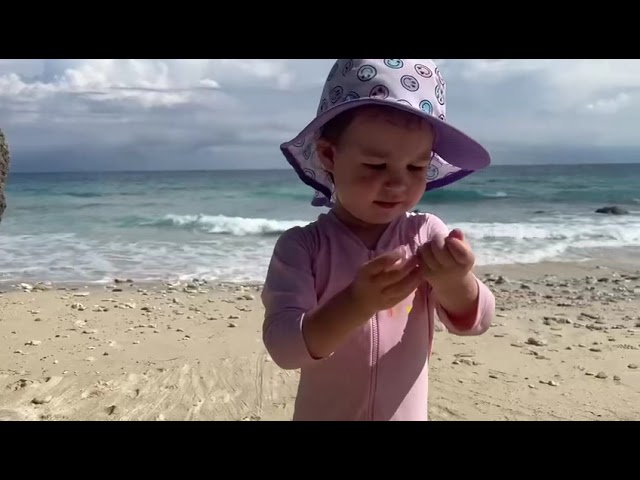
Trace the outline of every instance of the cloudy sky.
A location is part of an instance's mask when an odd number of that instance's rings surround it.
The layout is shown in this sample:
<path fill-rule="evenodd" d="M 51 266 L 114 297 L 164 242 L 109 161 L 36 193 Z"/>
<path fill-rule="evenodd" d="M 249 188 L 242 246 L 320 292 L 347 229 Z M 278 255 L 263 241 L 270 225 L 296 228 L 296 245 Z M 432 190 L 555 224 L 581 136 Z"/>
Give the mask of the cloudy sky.
<path fill-rule="evenodd" d="M 334 60 L 100 60 L 0 60 L 0 127 L 7 133 L 16 171 L 248 168 L 288 168 L 277 146 L 292 137 L 313 117 L 322 85 Z M 640 60 L 482 60 L 437 60 L 448 86 L 448 120 L 487 144 L 494 154 L 495 163 L 538 163 L 589 161 L 635 161 L 640 144 L 636 125 L 640 124 Z"/>

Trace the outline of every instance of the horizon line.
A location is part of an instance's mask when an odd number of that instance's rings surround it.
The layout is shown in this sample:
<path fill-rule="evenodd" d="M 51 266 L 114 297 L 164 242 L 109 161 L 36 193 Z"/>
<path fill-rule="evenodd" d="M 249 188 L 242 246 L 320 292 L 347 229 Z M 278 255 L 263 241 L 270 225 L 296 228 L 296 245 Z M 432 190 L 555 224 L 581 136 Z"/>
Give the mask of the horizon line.
<path fill-rule="evenodd" d="M 40 174 L 69 173 L 152 173 L 175 172 L 231 172 L 254 171 L 258 172 L 277 171 L 295 171 L 289 167 L 285 165 L 283 166 L 268 168 L 198 168 L 188 169 L 172 168 L 153 170 L 67 170 L 19 170 L 10 169 L 9 174 Z M 636 161 L 622 162 L 568 162 L 528 163 L 504 163 L 494 164 L 476 172 L 486 171 L 492 168 L 499 167 L 548 167 L 571 166 L 582 166 L 603 165 L 612 166 L 635 165 L 640 165 L 640 160 Z"/>

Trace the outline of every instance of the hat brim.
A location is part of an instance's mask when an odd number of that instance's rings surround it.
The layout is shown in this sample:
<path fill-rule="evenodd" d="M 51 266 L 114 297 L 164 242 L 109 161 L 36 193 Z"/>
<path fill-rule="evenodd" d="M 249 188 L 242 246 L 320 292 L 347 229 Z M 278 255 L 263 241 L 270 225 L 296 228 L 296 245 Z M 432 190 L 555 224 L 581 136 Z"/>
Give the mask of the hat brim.
<path fill-rule="evenodd" d="M 478 142 L 451 124 L 414 107 L 395 100 L 374 98 L 369 97 L 347 101 L 329 109 L 317 116 L 293 139 L 280 145 L 280 149 L 289 163 L 303 182 L 316 190 L 316 194 L 311 204 L 317 206 L 327 206 L 331 204 L 332 191 L 330 178 L 316 159 L 315 142 L 323 125 L 340 114 L 351 109 L 368 105 L 388 106 L 422 117 L 431 124 L 435 132 L 433 151 L 439 159 L 443 166 L 451 166 L 444 169 L 441 175 L 436 167 L 436 173 L 427 176 L 425 183 L 425 190 L 431 190 L 448 185 L 490 165 L 491 157 L 488 151 Z"/>

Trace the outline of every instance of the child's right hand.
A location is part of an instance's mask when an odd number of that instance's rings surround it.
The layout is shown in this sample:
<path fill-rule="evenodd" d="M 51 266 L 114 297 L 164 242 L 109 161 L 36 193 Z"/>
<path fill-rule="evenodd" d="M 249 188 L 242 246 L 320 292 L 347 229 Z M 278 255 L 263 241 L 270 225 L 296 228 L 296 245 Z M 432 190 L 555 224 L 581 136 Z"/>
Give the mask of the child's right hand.
<path fill-rule="evenodd" d="M 370 316 L 377 312 L 390 309 L 405 299 L 416 289 L 423 279 L 420 268 L 415 258 L 406 260 L 400 252 L 394 251 L 379 256 L 363 265 L 360 269 L 349 288 L 349 292 L 352 300 L 359 308 Z"/>

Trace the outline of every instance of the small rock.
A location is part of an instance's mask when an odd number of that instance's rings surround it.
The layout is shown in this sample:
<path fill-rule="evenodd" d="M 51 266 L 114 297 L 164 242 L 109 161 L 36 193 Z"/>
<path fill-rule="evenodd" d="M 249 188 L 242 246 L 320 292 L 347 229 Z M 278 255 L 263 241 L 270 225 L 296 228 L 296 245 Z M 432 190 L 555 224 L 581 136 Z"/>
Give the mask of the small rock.
<path fill-rule="evenodd" d="M 42 342 L 38 340 L 31 340 L 27 342 L 26 341 L 25 345 L 30 346 L 37 346 L 41 344 Z"/>
<path fill-rule="evenodd" d="M 604 379 L 608 378 L 608 375 L 604 372 L 601 371 L 596 374 L 595 377 L 599 379 Z"/>
<path fill-rule="evenodd" d="M 603 351 L 599 348 L 595 347 L 592 347 L 588 349 L 592 352 L 599 352 Z"/>
<path fill-rule="evenodd" d="M 527 344 L 537 346 L 545 346 L 547 345 L 547 341 L 542 339 L 538 339 L 533 337 L 530 337 L 526 342 Z"/>
<path fill-rule="evenodd" d="M 638 369 L 638 365 L 636 364 L 629 364 L 628 367 L 630 369 Z"/>
<path fill-rule="evenodd" d="M 238 326 L 237 323 L 233 322 L 229 322 L 227 327 L 234 328 Z"/>
<path fill-rule="evenodd" d="M 621 379 L 621 377 L 617 375 L 614 375 L 613 380 L 616 381 L 620 381 Z"/>
<path fill-rule="evenodd" d="M 32 399 L 32 403 L 38 405 L 46 404 L 51 402 L 53 398 L 52 396 L 49 396 L 45 397 L 34 397 L 36 398 Z"/>
<path fill-rule="evenodd" d="M 551 386 L 559 386 L 559 384 L 553 380 L 545 381 L 547 380 L 540 380 L 539 383 Z"/>
<path fill-rule="evenodd" d="M 117 407 L 116 405 L 111 405 L 105 409 L 107 414 L 108 415 L 112 415 L 116 411 Z"/>

